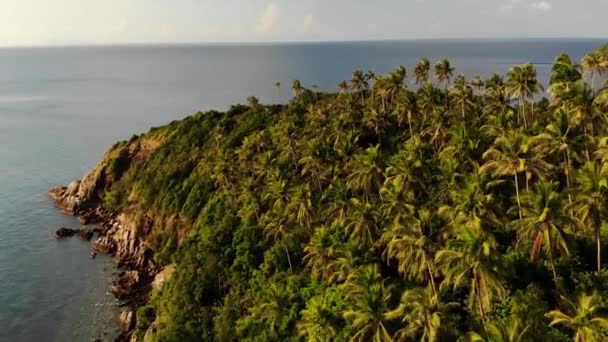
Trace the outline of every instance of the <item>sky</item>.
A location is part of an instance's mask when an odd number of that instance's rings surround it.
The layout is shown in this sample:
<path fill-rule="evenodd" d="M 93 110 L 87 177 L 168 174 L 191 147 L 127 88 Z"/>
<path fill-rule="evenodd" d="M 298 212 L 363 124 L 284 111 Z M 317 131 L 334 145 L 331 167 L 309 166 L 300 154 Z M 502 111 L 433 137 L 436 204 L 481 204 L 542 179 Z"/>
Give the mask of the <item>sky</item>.
<path fill-rule="evenodd" d="M 70 0 L 0 0 L 0 46 L 133 43 L 244 42 L 276 42 L 398 39 L 549 37 L 569 37 L 608 38 L 608 26 L 605 21 L 608 10 L 608 0 L 325 0 Z"/>

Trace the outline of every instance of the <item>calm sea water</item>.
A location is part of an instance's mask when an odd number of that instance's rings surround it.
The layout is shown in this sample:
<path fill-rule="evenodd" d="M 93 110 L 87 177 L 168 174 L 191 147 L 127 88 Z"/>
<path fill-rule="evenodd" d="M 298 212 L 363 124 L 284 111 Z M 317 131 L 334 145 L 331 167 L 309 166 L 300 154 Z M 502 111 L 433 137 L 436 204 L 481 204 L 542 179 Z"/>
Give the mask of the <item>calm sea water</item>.
<path fill-rule="evenodd" d="M 112 267 L 111 261 L 103 257 L 92 260 L 88 257 L 89 245 L 77 239 L 57 241 L 50 235 L 57 226 L 78 226 L 75 219 L 57 212 L 44 194 L 51 185 L 63 184 L 80 177 L 99 160 L 105 150 L 116 141 L 199 110 L 215 108 L 224 110 L 230 103 L 243 102 L 248 95 L 257 95 L 263 102 L 287 100 L 291 81 L 299 78 L 305 86 L 316 85 L 325 90 L 333 89 L 339 81 L 349 78 L 355 67 L 384 73 L 402 64 L 411 69 L 421 56 L 435 60 L 447 56 L 460 73 L 470 76 L 491 74 L 496 71 L 506 72 L 511 65 L 527 62 L 537 63 L 540 79 L 547 81 L 551 62 L 558 53 L 566 52 L 578 59 L 604 42 L 595 40 L 429 41 L 243 46 L 226 45 L 210 46 L 142 46 L 0 49 L 0 341 L 87 341 L 106 332 L 108 340 L 115 332 L 112 321 L 117 309 L 115 300 L 107 294 Z M 284 85 L 279 93 L 273 86 L 273 80 L 280 80 Z"/>

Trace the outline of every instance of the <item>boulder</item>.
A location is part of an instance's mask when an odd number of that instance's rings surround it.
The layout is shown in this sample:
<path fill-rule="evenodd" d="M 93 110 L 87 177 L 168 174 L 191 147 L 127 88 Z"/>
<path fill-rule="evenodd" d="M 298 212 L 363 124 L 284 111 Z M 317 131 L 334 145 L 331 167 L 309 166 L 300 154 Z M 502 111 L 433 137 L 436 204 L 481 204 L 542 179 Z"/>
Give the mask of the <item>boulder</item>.
<path fill-rule="evenodd" d="M 73 236 L 77 232 L 76 230 L 64 227 L 57 229 L 54 234 L 54 236 L 58 239 L 60 239 Z"/>
<path fill-rule="evenodd" d="M 93 230 L 84 228 L 78 231 L 78 236 L 82 239 L 88 241 L 89 241 L 93 238 L 94 232 Z"/>
<path fill-rule="evenodd" d="M 119 328 L 122 332 L 128 332 L 132 330 L 134 326 L 135 322 L 135 316 L 133 311 L 131 310 L 124 310 L 116 317 L 116 321 Z"/>

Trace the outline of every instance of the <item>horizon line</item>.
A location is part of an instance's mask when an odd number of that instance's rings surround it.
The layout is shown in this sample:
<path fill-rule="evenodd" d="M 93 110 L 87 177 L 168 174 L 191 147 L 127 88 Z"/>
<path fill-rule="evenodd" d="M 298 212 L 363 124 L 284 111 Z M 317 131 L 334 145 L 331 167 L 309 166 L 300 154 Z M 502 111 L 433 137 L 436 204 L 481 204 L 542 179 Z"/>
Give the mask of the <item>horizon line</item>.
<path fill-rule="evenodd" d="M 190 41 L 176 42 L 150 41 L 114 42 L 67 42 L 63 43 L 0 45 L 0 49 L 54 48 L 89 47 L 116 47 L 139 46 L 143 47 L 148 46 L 261 46 L 284 45 L 332 44 L 349 43 L 374 43 L 397 42 L 451 41 L 510 41 L 559 40 L 577 40 L 600 41 L 605 40 L 608 44 L 608 37 L 599 37 L 571 36 L 567 37 L 551 36 L 539 36 L 521 37 L 515 36 L 513 37 L 455 37 L 413 38 L 359 39 L 331 40 L 305 40 L 255 41 L 226 41 L 220 42 Z"/>

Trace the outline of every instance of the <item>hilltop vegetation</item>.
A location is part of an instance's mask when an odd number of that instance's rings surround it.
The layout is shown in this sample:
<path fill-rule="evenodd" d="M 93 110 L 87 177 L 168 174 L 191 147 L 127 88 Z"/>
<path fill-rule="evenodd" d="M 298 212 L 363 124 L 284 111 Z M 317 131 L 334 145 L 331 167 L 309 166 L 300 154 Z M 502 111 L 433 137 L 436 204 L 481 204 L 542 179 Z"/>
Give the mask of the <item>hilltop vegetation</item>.
<path fill-rule="evenodd" d="M 580 67 L 566 55 L 556 57 L 546 97 L 533 65 L 515 66 L 505 77 L 497 74 L 487 79 L 458 77 L 447 59 L 433 65 L 423 58 L 410 76 L 404 67 L 384 76 L 355 70 L 351 80 L 340 83 L 338 94 L 316 93 L 304 88 L 297 80 L 293 85 L 294 97 L 287 105 L 263 106 L 254 98 L 227 111 L 199 113 L 116 145 L 111 153 L 111 189 L 105 195 L 106 207 L 138 217 L 152 216 L 156 225 L 142 236 L 154 250 L 156 262 L 176 268 L 172 277 L 137 314 L 136 337 L 153 341 L 296 341 L 419 341 L 572 341 L 608 340 L 608 273 L 605 269 L 608 213 L 608 87 L 600 85 L 601 77 L 608 69 L 608 57 L 599 53 L 587 56 Z"/>

